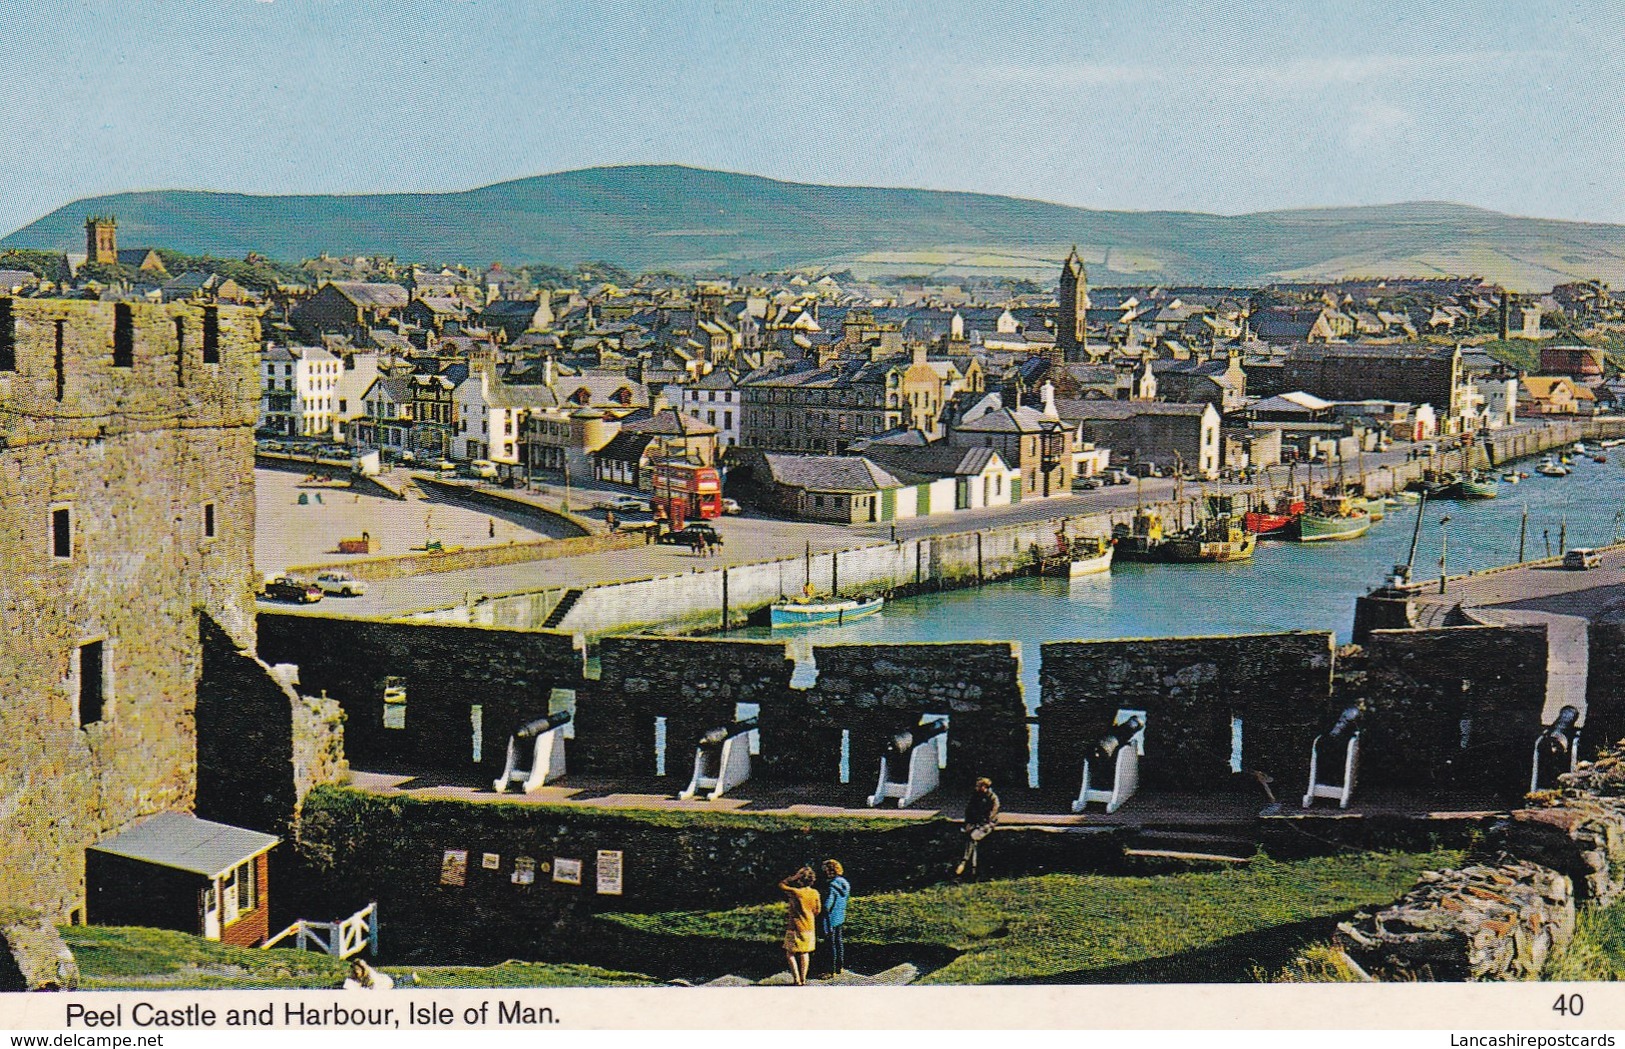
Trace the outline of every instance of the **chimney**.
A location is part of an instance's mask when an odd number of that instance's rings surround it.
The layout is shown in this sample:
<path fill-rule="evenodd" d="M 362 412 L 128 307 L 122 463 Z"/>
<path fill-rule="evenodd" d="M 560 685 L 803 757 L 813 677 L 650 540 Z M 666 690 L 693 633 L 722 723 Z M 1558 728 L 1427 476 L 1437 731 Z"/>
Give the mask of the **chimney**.
<path fill-rule="evenodd" d="M 917 365 L 925 364 L 927 357 L 927 349 L 926 344 L 922 342 L 914 345 L 912 349 L 912 364 Z"/>
<path fill-rule="evenodd" d="M 543 377 L 544 385 L 551 387 L 554 385 L 556 378 L 556 373 L 554 357 L 550 354 L 543 357 Z"/>
<path fill-rule="evenodd" d="M 1041 395 L 1044 417 L 1059 419 L 1054 397 L 1055 389 L 1052 382 L 1046 380 L 1041 388 Z"/>

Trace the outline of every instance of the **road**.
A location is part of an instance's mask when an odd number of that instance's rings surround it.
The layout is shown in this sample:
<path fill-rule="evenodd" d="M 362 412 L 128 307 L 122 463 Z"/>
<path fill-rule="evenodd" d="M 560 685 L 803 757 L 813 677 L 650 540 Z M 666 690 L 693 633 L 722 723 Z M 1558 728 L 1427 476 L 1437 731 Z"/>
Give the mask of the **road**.
<path fill-rule="evenodd" d="M 716 523 L 726 542 L 720 553 L 705 559 L 683 547 L 652 545 L 644 548 L 375 582 L 363 598 L 326 600 L 309 610 L 375 615 L 396 615 L 471 603 L 479 598 L 570 587 L 577 588 L 689 571 L 797 557 L 810 547 L 816 552 L 936 535 L 970 532 L 1015 523 L 1121 513 L 1138 504 L 1172 500 L 1177 486 L 1171 478 L 1150 478 L 1099 490 L 1024 501 L 1016 505 L 977 509 L 878 524 L 849 526 L 747 515 L 726 518 Z M 1184 482 L 1182 496 L 1192 499 L 1204 491 L 1239 493 L 1309 481 L 1308 468 L 1277 467 L 1267 471 L 1268 477 L 1248 484 Z M 1344 474 L 1352 481 L 1362 467 L 1368 476 L 1406 462 L 1412 445 L 1402 444 L 1387 452 L 1365 455 L 1359 463 L 1344 463 Z M 570 490 L 570 508 L 577 513 L 590 513 L 597 504 L 628 494 L 629 490 L 601 487 Z M 390 503 L 382 499 L 380 513 L 402 513 L 421 530 L 423 512 L 421 503 Z M 539 484 L 537 491 L 544 501 L 563 497 L 561 488 Z M 1317 485 L 1329 468 L 1318 465 L 1312 469 Z M 274 561 L 276 557 L 261 553 L 261 562 Z"/>

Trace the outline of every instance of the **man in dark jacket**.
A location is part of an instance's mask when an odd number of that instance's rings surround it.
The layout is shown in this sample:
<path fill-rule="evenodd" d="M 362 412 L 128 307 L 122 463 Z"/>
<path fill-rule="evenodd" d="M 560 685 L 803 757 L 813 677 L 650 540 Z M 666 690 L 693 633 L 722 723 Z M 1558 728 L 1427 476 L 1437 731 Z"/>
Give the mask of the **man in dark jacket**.
<path fill-rule="evenodd" d="M 956 877 L 965 875 L 968 871 L 973 880 L 976 876 L 978 864 L 978 849 L 980 842 L 992 832 L 998 821 L 1000 810 L 1000 801 L 993 791 L 991 780 L 984 777 L 976 780 L 973 791 L 966 805 L 962 830 L 965 837 L 965 851 L 954 871 Z"/>

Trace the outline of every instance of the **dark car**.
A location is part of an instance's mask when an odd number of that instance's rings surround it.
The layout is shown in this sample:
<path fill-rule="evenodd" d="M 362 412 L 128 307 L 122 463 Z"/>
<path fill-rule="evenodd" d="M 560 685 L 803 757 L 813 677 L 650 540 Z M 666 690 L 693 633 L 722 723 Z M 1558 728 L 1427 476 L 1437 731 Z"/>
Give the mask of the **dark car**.
<path fill-rule="evenodd" d="M 707 545 L 718 546 L 723 545 L 723 538 L 713 526 L 704 522 L 692 522 L 679 529 L 663 533 L 657 537 L 660 544 L 681 545 L 697 548 L 703 540 Z"/>
<path fill-rule="evenodd" d="M 265 585 L 263 596 L 269 600 L 287 601 L 297 603 L 312 603 L 322 600 L 323 592 L 315 583 L 283 576 L 272 580 Z"/>

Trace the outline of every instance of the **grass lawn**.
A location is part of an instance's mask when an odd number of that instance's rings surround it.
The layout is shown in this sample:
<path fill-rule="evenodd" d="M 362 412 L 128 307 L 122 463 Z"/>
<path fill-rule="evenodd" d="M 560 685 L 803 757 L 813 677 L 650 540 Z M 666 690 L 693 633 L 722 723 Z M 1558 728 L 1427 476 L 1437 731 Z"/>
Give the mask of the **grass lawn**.
<path fill-rule="evenodd" d="M 1556 951 L 1541 974 L 1541 979 L 1556 981 L 1617 981 L 1625 978 L 1625 907 L 1617 904 L 1607 908 L 1586 907 L 1579 914 L 1574 937 L 1568 944 Z"/>
<path fill-rule="evenodd" d="M 1459 864 L 1461 853 L 1437 851 L 1426 853 L 1366 853 L 1277 862 L 1261 855 L 1246 867 L 1142 877 L 1059 874 L 873 895 L 853 897 L 847 928 L 849 953 L 858 955 L 862 945 L 920 944 L 961 952 L 923 980 L 929 983 L 1247 981 L 1277 971 L 1301 946 L 1328 937 L 1336 918 L 1360 906 L 1387 905 L 1409 888 L 1421 871 Z M 783 908 L 778 903 L 711 912 L 606 915 L 602 918 L 650 935 L 772 942 L 782 934 Z"/>
<path fill-rule="evenodd" d="M 161 989 L 338 988 L 345 978 L 346 963 L 319 953 L 284 949 L 263 950 L 235 948 L 183 933 L 145 928 L 73 926 L 60 931 L 79 963 L 82 989 L 107 990 Z M 492 967 L 380 967 L 392 975 L 415 972 L 419 986 L 446 987 L 598 986 L 641 985 L 654 982 L 649 977 L 580 965 L 508 962 Z"/>

